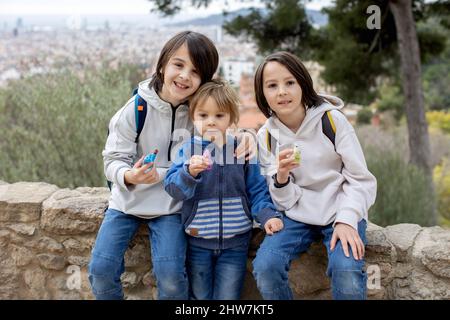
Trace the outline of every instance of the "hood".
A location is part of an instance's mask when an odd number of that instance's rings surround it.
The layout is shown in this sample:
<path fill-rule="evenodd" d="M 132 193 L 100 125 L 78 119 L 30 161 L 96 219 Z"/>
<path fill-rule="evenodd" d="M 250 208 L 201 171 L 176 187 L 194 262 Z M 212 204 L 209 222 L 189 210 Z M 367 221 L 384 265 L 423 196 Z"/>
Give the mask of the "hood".
<path fill-rule="evenodd" d="M 267 127 L 270 131 L 274 129 L 277 130 L 281 127 L 281 128 L 285 128 L 294 135 L 297 135 L 301 133 L 304 134 L 312 130 L 316 127 L 317 123 L 321 121 L 322 115 L 326 112 L 332 110 L 341 110 L 344 106 L 343 100 L 338 97 L 330 95 L 323 94 L 319 94 L 325 101 L 320 105 L 314 108 L 309 107 L 306 111 L 306 115 L 299 129 L 296 134 L 289 130 L 276 116 L 272 116 L 267 123 Z"/>
<path fill-rule="evenodd" d="M 201 145 L 202 147 L 206 147 L 210 145 L 214 145 L 214 142 L 207 140 L 203 139 L 201 136 L 195 135 L 191 138 L 191 143 L 193 143 L 195 145 Z M 230 144 L 234 145 L 235 139 L 235 137 L 231 135 L 227 134 L 225 144 L 229 145 Z"/>

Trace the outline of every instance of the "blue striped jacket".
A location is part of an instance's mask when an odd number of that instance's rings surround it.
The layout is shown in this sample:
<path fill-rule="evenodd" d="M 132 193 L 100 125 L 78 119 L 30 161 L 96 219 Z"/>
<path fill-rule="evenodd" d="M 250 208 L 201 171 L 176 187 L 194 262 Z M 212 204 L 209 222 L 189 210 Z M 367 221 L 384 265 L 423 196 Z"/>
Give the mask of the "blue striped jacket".
<path fill-rule="evenodd" d="M 251 234 L 254 219 L 263 226 L 269 218 L 282 216 L 276 209 L 272 202 L 265 177 L 261 175 L 259 165 L 255 163 L 244 162 L 233 157 L 233 153 L 237 143 L 233 137 L 227 137 L 227 143 L 221 148 L 196 136 L 181 147 L 177 158 L 167 173 L 165 180 L 165 189 L 173 198 L 184 201 L 182 208 L 182 220 L 190 243 L 207 249 L 226 249 L 248 244 Z M 194 178 L 188 173 L 188 163 L 192 154 L 202 154 L 207 147 L 211 152 L 213 163 L 211 170 L 204 171 Z"/>

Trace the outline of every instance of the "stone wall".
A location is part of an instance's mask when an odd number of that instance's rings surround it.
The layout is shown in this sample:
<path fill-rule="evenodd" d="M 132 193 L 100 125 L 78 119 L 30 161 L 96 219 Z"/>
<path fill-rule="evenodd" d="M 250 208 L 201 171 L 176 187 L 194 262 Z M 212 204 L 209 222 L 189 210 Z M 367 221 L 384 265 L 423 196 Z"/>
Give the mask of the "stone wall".
<path fill-rule="evenodd" d="M 87 276 L 87 266 L 94 241 L 106 207 L 109 193 L 106 188 L 78 188 L 74 190 L 63 189 L 44 183 L 29 183 L 23 182 L 11 184 L 0 182 L 0 299 L 93 299 Z M 437 227 L 425 228 L 411 224 L 401 224 L 382 228 L 370 223 L 367 232 L 366 264 L 370 299 L 450 299 L 450 231 Z M 293 262 L 290 274 L 291 285 L 297 299 L 330 299 L 329 281 L 325 274 L 327 259 L 323 244 L 317 243 Z M 142 225 L 126 253 L 125 260 L 126 272 L 121 276 L 127 299 L 153 299 L 156 295 L 155 281 L 151 274 L 151 263 L 147 228 Z M 248 272 L 243 295 L 244 299 L 260 299 L 251 273 L 251 260 L 264 234 L 255 230 L 248 262 Z"/>

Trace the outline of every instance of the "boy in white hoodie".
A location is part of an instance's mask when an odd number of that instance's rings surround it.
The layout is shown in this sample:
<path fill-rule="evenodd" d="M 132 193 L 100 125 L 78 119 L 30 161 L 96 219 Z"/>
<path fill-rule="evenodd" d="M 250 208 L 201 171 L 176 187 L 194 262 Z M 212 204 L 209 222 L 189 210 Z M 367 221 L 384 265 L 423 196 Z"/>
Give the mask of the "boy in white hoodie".
<path fill-rule="evenodd" d="M 288 282 L 288 272 L 291 261 L 309 248 L 311 243 L 322 238 L 327 250 L 329 259 L 327 273 L 331 279 L 333 299 L 366 299 L 366 277 L 363 259 L 368 208 L 374 203 L 376 194 L 376 179 L 368 170 L 362 150 L 352 126 L 339 110 L 344 104 L 338 97 L 319 95 L 314 91 L 311 77 L 305 67 L 297 57 L 287 52 L 277 52 L 267 57 L 258 68 L 255 77 L 255 90 L 258 107 L 268 119 L 258 133 L 262 173 L 266 175 L 271 195 L 278 209 L 285 211 L 284 222 L 285 227 L 282 231 L 264 239 L 253 263 L 255 280 L 264 299 L 292 299 L 293 295 Z M 328 124 L 330 131 L 326 131 L 324 122 Z"/>

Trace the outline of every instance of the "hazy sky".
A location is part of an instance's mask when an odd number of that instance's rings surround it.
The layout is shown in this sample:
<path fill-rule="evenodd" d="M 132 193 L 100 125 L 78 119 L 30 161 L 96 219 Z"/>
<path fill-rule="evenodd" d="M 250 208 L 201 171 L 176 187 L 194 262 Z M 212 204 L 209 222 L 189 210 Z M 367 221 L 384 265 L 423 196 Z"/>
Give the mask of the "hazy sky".
<path fill-rule="evenodd" d="M 111 14 L 147 14 L 152 7 L 151 1 L 143 0 L 47 0 L 0 0 L 0 14 L 15 15 L 37 15 L 60 14 L 65 15 L 82 14 L 110 15 Z M 182 12 L 186 14 L 202 13 L 198 15 L 204 15 L 214 13 L 221 13 L 223 9 L 232 10 L 257 5 L 261 5 L 258 0 L 244 2 L 237 0 L 215 0 L 209 8 L 200 10 L 193 8 L 189 8 Z M 307 4 L 307 8 L 314 9 L 319 9 L 330 4 L 333 0 L 314 0 Z M 185 1 L 190 4 L 190 0 Z"/>

